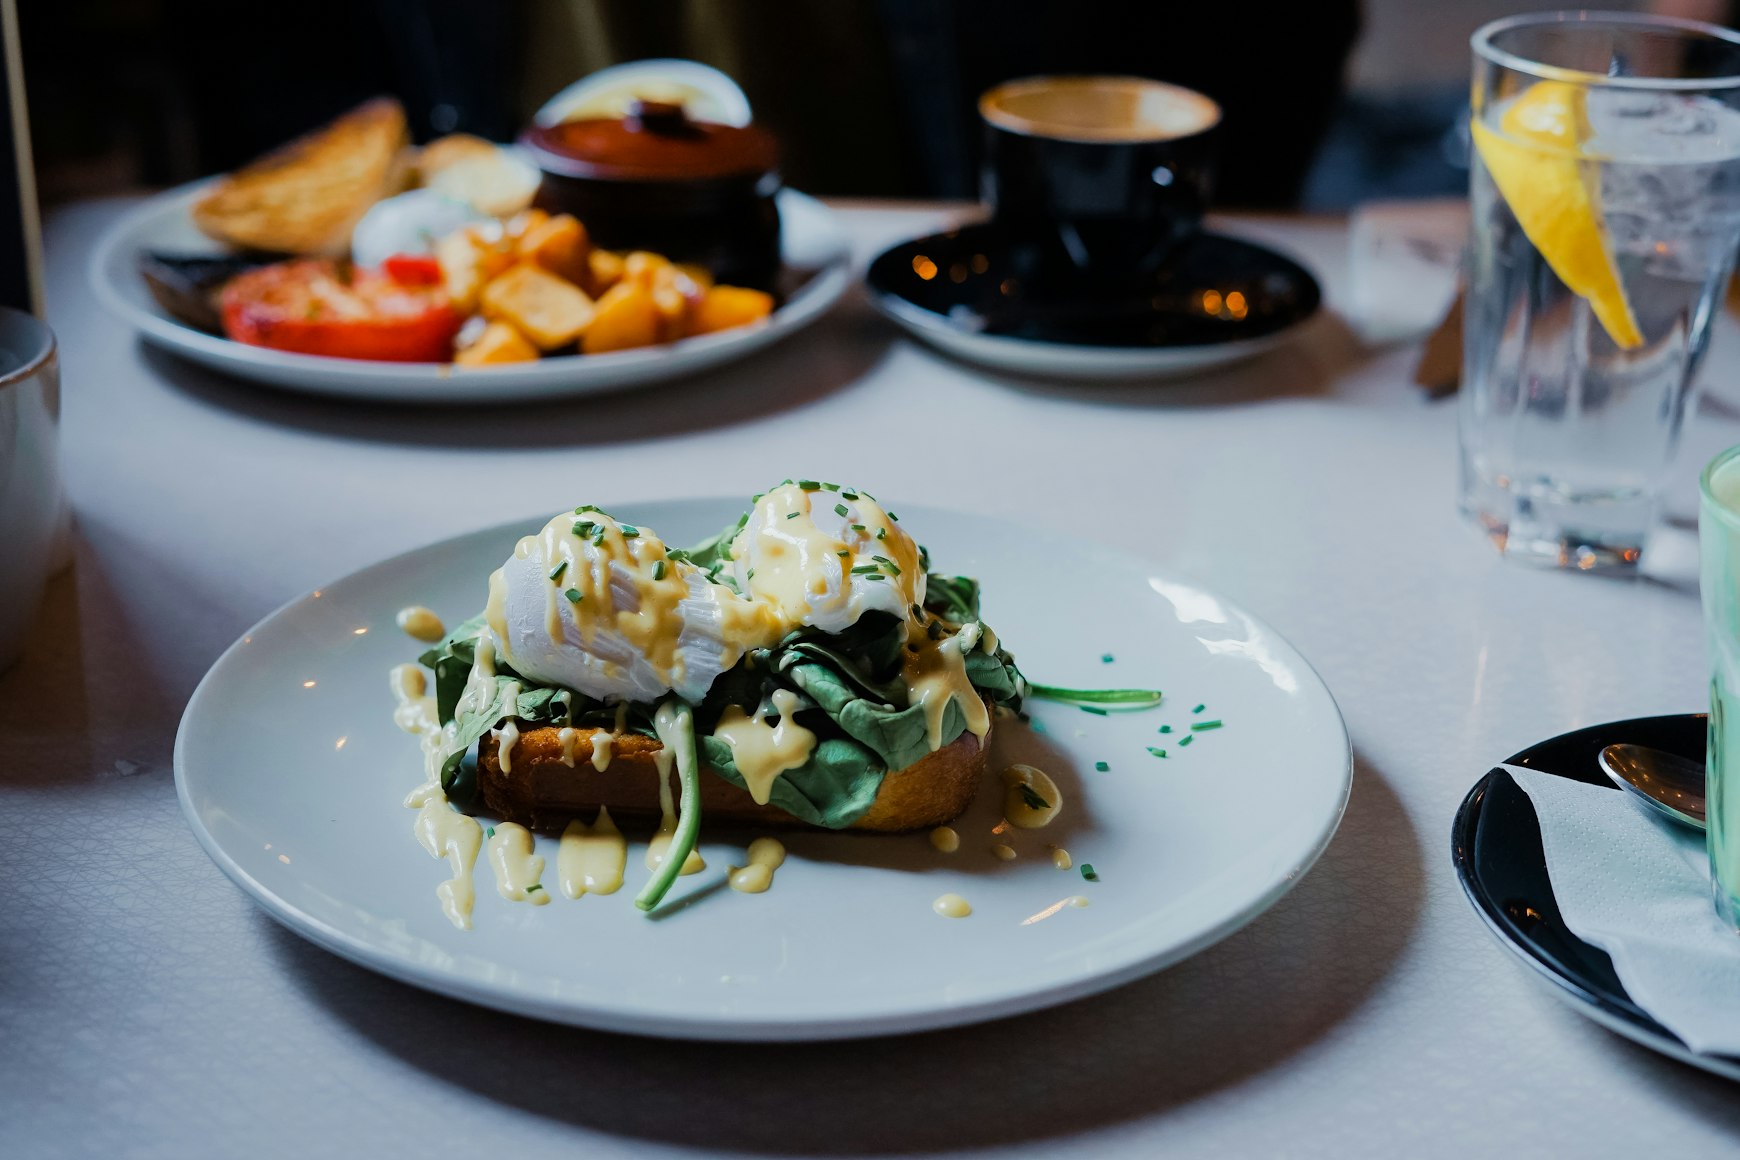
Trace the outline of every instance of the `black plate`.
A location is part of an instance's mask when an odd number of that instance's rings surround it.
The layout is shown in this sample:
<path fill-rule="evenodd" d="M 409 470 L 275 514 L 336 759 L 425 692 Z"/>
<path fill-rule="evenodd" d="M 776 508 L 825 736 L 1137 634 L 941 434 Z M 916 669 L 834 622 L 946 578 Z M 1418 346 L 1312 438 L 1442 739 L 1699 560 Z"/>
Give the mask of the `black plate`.
<path fill-rule="evenodd" d="M 1608 1027 L 1661 1052 L 1733 1078 L 1740 1078 L 1740 1059 L 1693 1053 L 1683 1042 L 1634 1003 L 1619 980 L 1607 953 L 1575 936 L 1564 923 L 1548 877 L 1539 822 L 1530 798 L 1503 769 L 1494 768 L 1474 786 L 1459 808 L 1452 827 L 1452 857 L 1462 885 L 1472 905 L 1503 943 L 1575 1004 Z M 1614 743 L 1640 744 L 1704 761 L 1707 717 L 1698 713 L 1625 720 L 1581 729 L 1536 744 L 1507 759 L 1509 763 L 1621 792 L 1605 779 L 1596 763 L 1601 748 Z"/>
<path fill-rule="evenodd" d="M 897 244 L 874 259 L 865 276 L 872 295 L 916 308 L 959 331 L 1048 343 L 1120 348 L 1201 347 L 1263 339 L 1292 327 L 1316 313 L 1322 293 L 1314 277 L 1295 260 L 1254 243 L 1214 233 L 1199 233 L 1178 246 L 1158 273 L 1115 292 L 1043 272 L 1068 265 L 1030 245 L 1018 244 L 993 225 L 981 224 Z"/>

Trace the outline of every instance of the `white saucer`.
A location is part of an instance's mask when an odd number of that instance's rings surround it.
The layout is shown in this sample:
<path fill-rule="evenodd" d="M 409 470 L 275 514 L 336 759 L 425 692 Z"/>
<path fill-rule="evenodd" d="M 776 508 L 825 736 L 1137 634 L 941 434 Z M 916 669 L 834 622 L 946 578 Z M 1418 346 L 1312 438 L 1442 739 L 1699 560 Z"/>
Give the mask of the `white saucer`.
<path fill-rule="evenodd" d="M 222 656 L 194 693 L 179 728 L 174 761 L 180 799 L 196 835 L 217 863 L 279 921 L 337 954 L 417 986 L 503 1010 L 566 1023 L 661 1036 L 737 1040 L 808 1040 L 915 1031 L 1010 1015 L 1096 992 L 1179 961 L 1251 921 L 1299 880 L 1335 832 L 1350 786 L 1350 745 L 1334 700 L 1309 665 L 1271 628 L 1214 595 L 1108 549 L 966 515 L 899 505 L 905 523 L 932 549 L 939 568 L 981 578 L 985 613 L 1032 681 L 1078 687 L 1159 687 L 1168 694 L 1160 709 L 1102 716 L 1051 701 L 1029 703 L 1041 734 L 1005 719 L 994 734 L 994 763 L 1025 759 L 1048 769 L 1065 795 L 1063 814 L 1048 829 L 992 836 L 1001 808 L 990 786 L 957 826 L 961 850 L 938 853 L 924 835 L 789 834 L 790 856 L 766 895 L 720 889 L 748 835 L 708 834 L 705 873 L 682 879 L 655 919 L 634 910 L 646 834 L 631 826 L 630 878 L 621 893 L 530 906 L 501 899 L 481 858 L 473 930 L 460 931 L 444 918 L 434 891 L 448 872 L 417 845 L 403 797 L 421 779 L 416 740 L 393 727 L 386 672 L 422 648 L 393 626 L 397 609 L 420 602 L 455 624 L 483 604 L 486 577 L 543 515 L 446 541 L 378 564 L 292 602 L 260 623 Z M 679 544 L 713 533 L 741 509 L 727 500 L 623 504 L 617 512 Z M 947 891 L 962 894 L 974 909 L 966 919 L 939 918 L 930 904 Z M 1010 863 L 990 856 L 993 841 L 1008 841 L 1021 855 Z M 554 882 L 555 842 L 539 838 L 548 882 Z M 1047 843 L 1067 848 L 1076 866 L 1054 868 Z M 1065 615 L 1051 601 L 1057 591 L 1072 595 Z"/>
<path fill-rule="evenodd" d="M 91 285 L 104 305 L 151 342 L 211 368 L 268 385 L 313 394 L 416 403 L 480 403 L 546 399 L 608 391 L 672 379 L 745 357 L 808 325 L 834 305 L 848 283 L 849 242 L 835 214 L 816 199 L 789 189 L 778 193 L 784 266 L 809 276 L 764 323 L 657 346 L 598 355 L 549 357 L 535 362 L 483 368 L 456 368 L 448 364 L 375 362 L 288 353 L 242 344 L 194 329 L 170 317 L 156 303 L 137 271 L 137 255 L 146 249 L 185 254 L 222 252 L 218 245 L 197 232 L 188 209 L 208 185 L 202 181 L 152 197 L 116 223 L 99 242 L 90 266 Z"/>

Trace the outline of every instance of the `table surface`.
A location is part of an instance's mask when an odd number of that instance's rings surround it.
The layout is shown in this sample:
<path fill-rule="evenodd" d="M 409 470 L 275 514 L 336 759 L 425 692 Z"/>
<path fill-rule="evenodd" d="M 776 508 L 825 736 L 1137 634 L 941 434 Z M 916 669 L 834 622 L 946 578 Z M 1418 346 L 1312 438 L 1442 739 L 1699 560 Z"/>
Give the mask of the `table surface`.
<path fill-rule="evenodd" d="M 421 412 L 302 399 L 227 380 L 147 348 L 92 300 L 84 274 L 92 244 L 126 202 L 71 206 L 48 229 L 50 317 L 64 349 L 64 456 L 80 527 L 75 569 L 54 585 L 23 663 L 0 679 L 0 802 L 10 833 L 0 848 L 0 1154 L 23 1156 L 477 1155 L 911 1154 L 1380 1156 L 1730 1154 L 1740 1133 L 1740 1096 L 1732 1086 L 1633 1047 L 1552 1000 L 1491 938 L 1462 897 L 1449 862 L 1449 821 L 1466 789 L 1494 762 L 1535 740 L 1603 719 L 1698 709 L 1705 685 L 1696 591 L 1682 570 L 1635 583 L 1529 570 L 1504 562 L 1454 513 L 1455 413 L 1409 385 L 1417 345 L 1370 348 L 1331 310 L 1299 342 L 1242 367 L 1172 384 L 1066 386 L 977 371 L 914 345 L 873 314 L 856 290 L 816 327 L 748 362 L 686 382 L 559 405 Z M 407 988 L 338 959 L 278 927 L 226 880 L 195 843 L 177 807 L 169 759 L 180 708 L 211 661 L 252 622 L 291 597 L 402 549 L 528 513 L 496 473 L 605 504 L 700 493 L 745 495 L 786 474 L 872 480 L 885 497 L 988 512 L 1017 509 L 1119 539 L 1257 611 L 1294 641 L 1337 693 L 1357 751 L 1352 802 L 1334 843 L 1301 885 L 1245 930 L 1165 973 L 1062 1008 L 972 1028 L 863 1042 L 793 1046 L 700 1045 L 641 1040 L 522 1021 Z M 1349 302 L 1347 224 L 1338 220 L 1234 219 L 1232 227 L 1298 252 L 1322 274 L 1332 306 Z M 1734 409 L 1711 399 L 1695 419 L 1675 475 L 1670 517 L 1687 516 L 1697 462 L 1740 436 Z M 857 205 L 843 211 L 861 259 L 948 216 L 939 208 Z M 1734 379 L 1733 322 L 1722 320 L 1708 371 L 1714 389 Z M 1666 529 L 1662 558 L 1685 557 L 1684 530 Z"/>

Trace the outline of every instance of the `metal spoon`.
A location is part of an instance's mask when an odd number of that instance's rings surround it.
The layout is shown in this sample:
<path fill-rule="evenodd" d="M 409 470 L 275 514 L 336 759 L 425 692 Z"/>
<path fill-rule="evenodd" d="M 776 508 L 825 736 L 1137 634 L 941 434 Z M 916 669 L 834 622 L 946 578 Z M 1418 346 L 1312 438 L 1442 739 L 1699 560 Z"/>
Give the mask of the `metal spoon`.
<path fill-rule="evenodd" d="M 1604 748 L 1599 755 L 1599 765 L 1612 782 L 1641 799 L 1660 813 L 1682 824 L 1701 830 L 1706 828 L 1705 768 L 1703 763 L 1653 748 L 1628 744 L 1613 744 Z"/>

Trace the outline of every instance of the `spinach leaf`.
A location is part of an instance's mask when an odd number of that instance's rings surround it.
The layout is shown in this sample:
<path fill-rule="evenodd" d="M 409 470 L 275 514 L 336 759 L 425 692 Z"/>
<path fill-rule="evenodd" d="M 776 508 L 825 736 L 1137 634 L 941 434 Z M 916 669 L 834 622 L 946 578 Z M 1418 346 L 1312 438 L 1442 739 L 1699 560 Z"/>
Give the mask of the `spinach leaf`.
<path fill-rule="evenodd" d="M 845 829 L 871 808 L 887 769 L 875 753 L 849 739 L 833 737 L 820 740 L 804 765 L 776 777 L 770 791 L 770 803 L 811 824 L 832 829 Z M 747 788 L 733 762 L 730 747 L 708 733 L 699 738 L 705 762 L 730 783 Z"/>
<path fill-rule="evenodd" d="M 931 573 L 927 575 L 925 608 L 955 623 L 965 623 L 979 619 L 980 585 L 976 579 Z"/>
<path fill-rule="evenodd" d="M 444 724 L 452 721 L 455 708 L 466 684 L 475 659 L 476 639 L 485 626 L 485 616 L 481 613 L 454 628 L 443 641 L 427 650 L 419 657 L 420 663 L 434 670 L 438 719 Z"/>
<path fill-rule="evenodd" d="M 995 655 L 976 650 L 968 653 L 964 660 L 967 677 L 976 688 L 990 695 L 994 703 L 1019 709 L 1021 698 L 1021 681 L 1011 656 L 999 648 Z"/>

